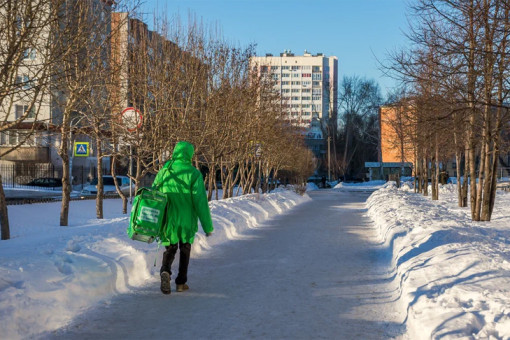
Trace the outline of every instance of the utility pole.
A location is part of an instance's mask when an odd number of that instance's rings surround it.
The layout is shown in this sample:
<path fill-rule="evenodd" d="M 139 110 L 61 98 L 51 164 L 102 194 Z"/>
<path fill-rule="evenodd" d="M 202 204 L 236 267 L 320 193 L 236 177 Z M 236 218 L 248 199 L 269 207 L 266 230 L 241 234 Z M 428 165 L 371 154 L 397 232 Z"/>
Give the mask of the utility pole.
<path fill-rule="evenodd" d="M 330 146 L 331 137 L 329 136 L 329 132 L 328 134 L 328 181 L 331 181 L 331 163 Z"/>

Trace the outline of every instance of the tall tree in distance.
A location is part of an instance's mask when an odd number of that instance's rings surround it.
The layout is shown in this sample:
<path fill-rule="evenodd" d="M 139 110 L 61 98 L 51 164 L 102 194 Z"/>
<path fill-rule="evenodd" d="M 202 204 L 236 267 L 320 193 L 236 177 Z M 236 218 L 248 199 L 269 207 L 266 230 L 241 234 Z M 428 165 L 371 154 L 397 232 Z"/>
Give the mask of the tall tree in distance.
<path fill-rule="evenodd" d="M 338 163 L 336 166 L 344 178 L 349 177 L 359 178 L 362 174 L 365 161 L 372 161 L 377 159 L 378 135 L 378 109 L 382 102 L 382 98 L 379 86 L 373 79 L 365 79 L 357 76 L 343 77 L 339 90 L 339 124 L 337 142 L 336 148 L 340 154 L 337 157 Z"/>

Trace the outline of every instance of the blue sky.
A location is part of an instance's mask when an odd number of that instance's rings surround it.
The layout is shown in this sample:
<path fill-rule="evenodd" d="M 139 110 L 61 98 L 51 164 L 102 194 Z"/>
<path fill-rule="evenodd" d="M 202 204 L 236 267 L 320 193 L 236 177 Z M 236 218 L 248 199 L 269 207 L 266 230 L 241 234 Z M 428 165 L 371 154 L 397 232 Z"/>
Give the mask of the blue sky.
<path fill-rule="evenodd" d="M 268 53 L 276 55 L 288 48 L 297 55 L 302 55 L 305 49 L 312 53 L 321 52 L 329 56 L 334 55 L 339 58 L 339 69 L 340 79 L 345 75 L 356 75 L 374 79 L 380 84 L 383 94 L 396 85 L 396 81 L 384 76 L 379 69 L 377 59 L 384 61 L 389 51 L 402 47 L 407 43 L 403 32 L 407 31 L 407 1 L 403 0 L 166 0 L 146 0 L 141 10 L 150 17 L 152 12 L 167 12 L 169 18 L 179 13 L 182 18 L 186 18 L 189 10 L 206 23 L 217 24 L 222 28 L 224 37 L 228 40 L 243 46 L 252 43 L 257 43 L 257 55 Z"/>

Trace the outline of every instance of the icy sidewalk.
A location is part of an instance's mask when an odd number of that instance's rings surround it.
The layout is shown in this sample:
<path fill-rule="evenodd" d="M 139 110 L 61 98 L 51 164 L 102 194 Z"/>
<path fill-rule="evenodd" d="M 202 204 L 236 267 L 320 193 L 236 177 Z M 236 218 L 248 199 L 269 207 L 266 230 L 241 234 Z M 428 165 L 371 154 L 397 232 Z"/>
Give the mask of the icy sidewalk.
<path fill-rule="evenodd" d="M 384 243 L 392 250 L 395 273 L 395 279 L 399 284 L 403 306 L 407 309 L 406 325 L 411 339 L 422 339 L 460 337 L 479 339 L 510 339 L 510 210 L 510 194 L 498 192 L 493 222 L 472 222 L 468 215 L 470 210 L 456 207 L 454 185 L 442 187 L 439 201 L 435 202 L 418 194 L 388 186 L 375 192 L 368 200 L 369 214 L 376 224 Z"/>
<path fill-rule="evenodd" d="M 130 240 L 126 234 L 128 216 L 120 214 L 122 202 L 116 199 L 104 200 L 104 220 L 95 220 L 95 200 L 71 201 L 69 227 L 58 227 L 60 202 L 15 206 L 9 207 L 12 240 L 0 241 L 0 339 L 32 338 L 38 334 L 60 328 L 88 309 L 120 293 L 125 293 L 159 279 L 158 271 L 152 266 L 156 257 L 160 261 L 162 249 L 156 254 L 157 244 L 150 245 Z M 212 237 L 206 238 L 200 228 L 195 241 L 192 257 L 200 257 L 214 247 L 242 238 L 241 234 L 274 216 L 285 212 L 296 205 L 309 200 L 308 196 L 300 196 L 290 190 L 261 196 L 251 195 L 210 203 L 215 230 Z"/>
<path fill-rule="evenodd" d="M 188 275 L 189 291 L 164 295 L 159 290 L 159 283 L 155 282 L 114 298 L 106 305 L 101 305 L 78 317 L 66 328 L 47 334 L 46 339 L 263 339 L 371 339 L 378 340 L 400 336 L 404 330 L 402 326 L 403 316 L 395 302 L 398 293 L 391 279 L 390 258 L 380 244 L 377 232 L 366 214 L 366 193 L 345 193 L 332 190 L 317 190 L 309 194 L 312 200 L 293 208 L 289 213 L 276 216 L 255 228 L 236 234 L 236 241 L 213 246 L 191 261 Z"/>

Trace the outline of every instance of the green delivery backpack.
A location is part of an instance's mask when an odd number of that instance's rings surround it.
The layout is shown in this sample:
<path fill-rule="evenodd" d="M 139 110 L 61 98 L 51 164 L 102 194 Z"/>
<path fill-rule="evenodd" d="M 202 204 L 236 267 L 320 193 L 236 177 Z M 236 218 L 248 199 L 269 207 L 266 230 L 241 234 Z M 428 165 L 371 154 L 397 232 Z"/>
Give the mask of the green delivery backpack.
<path fill-rule="evenodd" d="M 140 188 L 136 194 L 131 211 L 129 226 L 127 230 L 128 235 L 131 239 L 149 243 L 161 237 L 162 227 L 165 222 L 167 201 L 167 197 L 165 194 L 150 188 Z"/>

